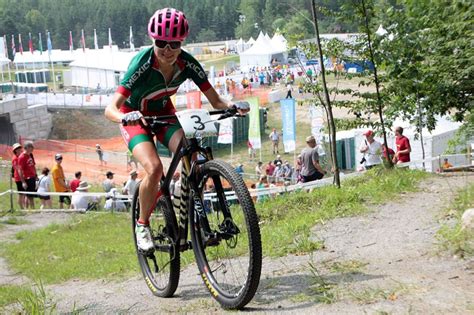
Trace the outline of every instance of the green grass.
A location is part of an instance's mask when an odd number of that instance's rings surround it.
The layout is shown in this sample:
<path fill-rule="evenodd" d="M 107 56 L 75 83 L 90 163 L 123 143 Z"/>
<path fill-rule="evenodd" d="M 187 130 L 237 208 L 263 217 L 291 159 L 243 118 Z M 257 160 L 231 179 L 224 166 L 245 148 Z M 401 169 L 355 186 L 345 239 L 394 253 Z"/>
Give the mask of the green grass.
<path fill-rule="evenodd" d="M 63 225 L 51 225 L 44 229 L 33 231 L 18 232 L 17 237 L 22 242 L 5 245 L 4 255 L 12 268 L 21 272 L 32 279 L 40 279 L 45 283 L 57 283 L 73 278 L 89 279 L 119 277 L 129 276 L 138 270 L 136 258 L 131 236 L 130 220 L 128 215 L 113 213 L 98 213 L 85 216 L 78 216 L 70 223 Z"/>
<path fill-rule="evenodd" d="M 42 230 L 19 232 L 16 237 L 21 241 L 15 244 L 5 244 L 3 252 L 10 266 L 15 270 L 32 279 L 40 279 L 44 283 L 59 283 L 73 278 L 88 279 L 123 278 L 137 273 L 139 269 L 132 241 L 129 215 L 117 213 L 90 213 L 77 216 L 73 221 L 64 225 L 51 225 Z M 311 238 L 310 229 L 315 225 L 336 217 L 353 216 L 367 211 L 367 205 L 387 201 L 403 191 L 412 191 L 416 189 L 416 183 L 422 178 L 427 177 L 426 173 L 416 171 L 400 170 L 387 171 L 382 169 L 373 169 L 364 176 L 345 181 L 340 189 L 331 186 L 315 189 L 312 193 L 299 192 L 279 197 L 257 205 L 257 209 L 260 219 L 264 256 L 282 256 L 290 253 L 301 254 L 311 252 L 322 247 L 323 243 Z M 182 267 L 194 261 L 192 251 L 186 251 L 182 257 Z"/>
<path fill-rule="evenodd" d="M 459 192 L 450 206 L 446 208 L 445 215 L 445 219 L 449 218 L 455 220 L 454 225 L 445 223 L 440 229 L 437 234 L 438 238 L 441 242 L 441 247 L 446 250 L 461 257 L 470 257 L 474 256 L 474 232 L 461 229 L 461 217 L 465 210 L 474 207 L 474 184 L 472 184 Z"/>
<path fill-rule="evenodd" d="M 0 224 L 5 225 L 21 225 L 29 223 L 29 221 L 21 218 L 19 218 L 16 216 L 12 216 L 8 217 L 6 219 L 0 220 Z"/>
<path fill-rule="evenodd" d="M 27 314 L 53 314 L 56 306 L 56 304 L 52 302 L 46 293 L 41 282 L 33 288 L 31 288 L 25 285 L 21 286 L 13 285 L 0 285 L 0 311 L 4 311 L 6 306 L 16 303 L 17 304 L 14 309 L 9 309 L 10 313 Z"/>

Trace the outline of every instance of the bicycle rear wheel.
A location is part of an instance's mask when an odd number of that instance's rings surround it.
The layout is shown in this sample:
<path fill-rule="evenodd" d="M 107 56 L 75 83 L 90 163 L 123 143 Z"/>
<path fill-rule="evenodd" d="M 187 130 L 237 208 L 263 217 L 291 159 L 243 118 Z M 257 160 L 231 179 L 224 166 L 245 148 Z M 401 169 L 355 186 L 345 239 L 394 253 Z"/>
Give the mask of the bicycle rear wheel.
<path fill-rule="evenodd" d="M 163 196 L 158 199 L 154 212 L 150 218 L 150 226 L 156 249 L 146 252 L 139 250 L 136 244 L 135 226 L 140 214 L 139 192 L 139 188 L 137 188 L 132 204 L 132 227 L 134 242 L 140 266 L 147 285 L 154 295 L 162 297 L 171 297 L 176 290 L 179 282 L 180 270 L 180 252 L 176 245 L 177 233 L 177 224 L 175 215 L 172 206 L 167 199 Z"/>
<path fill-rule="evenodd" d="M 199 171 L 198 186 L 200 191 L 189 199 L 189 205 L 192 243 L 197 263 L 204 282 L 214 298 L 226 309 L 241 309 L 253 298 L 258 286 L 261 272 L 262 256 L 261 240 L 258 219 L 252 199 L 245 185 L 241 176 L 237 174 L 231 166 L 223 161 L 214 160 L 205 163 Z"/>

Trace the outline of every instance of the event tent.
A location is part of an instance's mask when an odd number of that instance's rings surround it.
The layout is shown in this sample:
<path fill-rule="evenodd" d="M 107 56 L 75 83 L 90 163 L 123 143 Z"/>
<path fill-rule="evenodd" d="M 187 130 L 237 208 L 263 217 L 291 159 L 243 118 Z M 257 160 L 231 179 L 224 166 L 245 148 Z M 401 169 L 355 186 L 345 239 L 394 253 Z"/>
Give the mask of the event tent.
<path fill-rule="evenodd" d="M 287 57 L 286 48 L 280 47 L 274 47 L 270 39 L 269 41 L 261 31 L 259 35 L 253 46 L 240 54 L 240 64 L 242 68 L 256 66 L 270 66 L 273 58 L 280 62 L 285 62 Z"/>
<path fill-rule="evenodd" d="M 117 49 L 110 50 L 107 45 L 103 48 L 105 49 L 93 50 L 86 49 L 86 52 L 78 55 L 74 61 L 70 63 L 71 71 L 71 85 L 82 87 L 108 89 L 115 88 L 126 71 L 131 60 L 137 52 L 122 52 Z"/>

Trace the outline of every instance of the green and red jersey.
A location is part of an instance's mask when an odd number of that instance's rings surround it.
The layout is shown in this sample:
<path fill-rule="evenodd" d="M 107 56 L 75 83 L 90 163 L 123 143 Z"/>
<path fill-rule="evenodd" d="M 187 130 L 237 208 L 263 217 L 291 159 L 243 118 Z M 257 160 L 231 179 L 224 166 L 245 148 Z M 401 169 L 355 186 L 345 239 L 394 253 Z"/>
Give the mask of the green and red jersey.
<path fill-rule="evenodd" d="M 192 79 L 202 92 L 207 91 L 211 86 L 205 73 L 201 65 L 195 58 L 185 51 L 181 51 L 175 63 L 175 73 L 170 81 L 167 85 L 163 75 L 159 69 L 159 65 L 154 53 L 152 46 L 139 52 L 131 61 L 128 69 L 116 91 L 128 99 L 124 104 L 132 110 L 138 110 L 142 112 L 158 112 L 164 109 L 170 101 L 170 96 L 176 93 L 180 85 L 187 79 Z"/>

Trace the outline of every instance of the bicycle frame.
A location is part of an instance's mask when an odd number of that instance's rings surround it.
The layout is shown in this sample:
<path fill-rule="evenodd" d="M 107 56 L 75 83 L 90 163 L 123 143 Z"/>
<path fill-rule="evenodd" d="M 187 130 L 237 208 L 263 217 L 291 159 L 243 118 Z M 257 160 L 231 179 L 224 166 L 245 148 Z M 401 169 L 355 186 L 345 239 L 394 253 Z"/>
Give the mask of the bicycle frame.
<path fill-rule="evenodd" d="M 160 184 L 161 188 L 156 197 L 156 201 L 161 196 L 165 196 L 172 205 L 171 194 L 169 188 L 173 175 L 177 168 L 181 160 L 185 174 L 181 174 L 188 184 L 187 188 L 188 198 L 194 198 L 195 208 L 201 218 L 200 212 L 203 211 L 203 201 L 200 195 L 198 194 L 196 166 L 204 163 L 213 159 L 212 149 L 209 147 L 202 147 L 198 142 L 197 138 L 189 138 L 183 137 L 183 138 L 172 158 L 169 168 L 165 175 L 162 179 Z M 179 244 L 179 248 L 180 252 L 191 249 L 191 242 L 188 238 L 188 223 L 190 210 L 185 207 L 180 207 L 178 227 L 178 235 L 176 235 L 175 244 Z M 217 194 L 221 210 L 226 218 L 232 218 L 228 205 L 222 194 Z M 216 191 L 223 191 L 223 186 L 218 176 L 212 178 Z M 173 115 L 168 116 L 163 116 L 159 117 L 160 120 L 173 119 L 177 117 Z M 210 230 L 208 223 L 204 220 L 202 228 L 206 231 Z M 163 121 L 154 121 L 158 125 L 172 124 L 171 123 Z M 214 111 L 210 114 L 220 114 L 225 113 L 225 111 Z M 202 161 L 197 158 L 197 154 L 201 154 L 204 158 Z M 188 199 L 183 201 L 187 205 Z"/>

